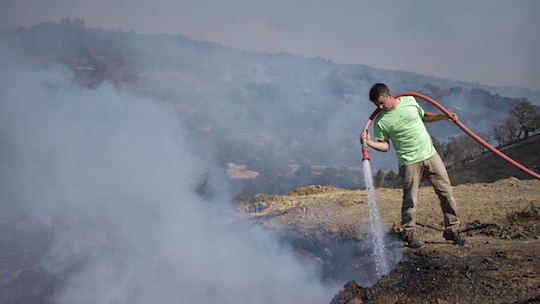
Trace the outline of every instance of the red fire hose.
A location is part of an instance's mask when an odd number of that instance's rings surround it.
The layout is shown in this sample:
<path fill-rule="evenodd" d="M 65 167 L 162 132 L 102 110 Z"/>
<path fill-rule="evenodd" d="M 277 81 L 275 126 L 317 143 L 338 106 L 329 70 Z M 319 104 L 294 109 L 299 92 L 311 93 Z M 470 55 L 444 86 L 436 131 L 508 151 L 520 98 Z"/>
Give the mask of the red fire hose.
<path fill-rule="evenodd" d="M 365 126 L 364 127 L 363 131 L 368 130 L 368 129 L 372 122 L 381 110 L 380 108 L 377 108 L 371 115 L 368 119 Z M 367 142 L 361 140 L 363 160 L 369 159 L 369 151 L 368 147 Z"/>
<path fill-rule="evenodd" d="M 540 179 L 540 175 L 525 167 L 515 161 L 496 149 L 488 143 L 474 133 L 459 121 L 452 121 L 466 133 L 489 150 L 501 158 L 517 168 L 523 171 L 536 178 L 536 179 Z M 449 118 L 451 118 L 454 116 L 447 109 L 434 100 L 422 94 L 413 92 L 403 92 L 393 96 L 396 98 L 403 96 L 412 96 L 417 97 L 423 99 L 427 101 L 436 107 Z M 367 121 L 363 131 L 367 130 L 381 109 L 377 108 L 372 114 Z M 362 147 L 363 159 L 369 159 L 369 157 L 366 143 L 362 143 Z"/>

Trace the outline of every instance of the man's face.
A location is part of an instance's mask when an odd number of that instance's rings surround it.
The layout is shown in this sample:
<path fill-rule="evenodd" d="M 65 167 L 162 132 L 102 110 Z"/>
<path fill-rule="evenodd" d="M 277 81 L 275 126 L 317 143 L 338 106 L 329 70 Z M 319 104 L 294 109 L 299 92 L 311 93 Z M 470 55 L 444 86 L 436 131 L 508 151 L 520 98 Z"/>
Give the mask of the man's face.
<path fill-rule="evenodd" d="M 379 98 L 375 101 L 373 102 L 376 106 L 377 107 L 382 110 L 387 111 L 392 108 L 392 102 L 390 93 L 387 93 L 389 94 L 379 96 Z"/>

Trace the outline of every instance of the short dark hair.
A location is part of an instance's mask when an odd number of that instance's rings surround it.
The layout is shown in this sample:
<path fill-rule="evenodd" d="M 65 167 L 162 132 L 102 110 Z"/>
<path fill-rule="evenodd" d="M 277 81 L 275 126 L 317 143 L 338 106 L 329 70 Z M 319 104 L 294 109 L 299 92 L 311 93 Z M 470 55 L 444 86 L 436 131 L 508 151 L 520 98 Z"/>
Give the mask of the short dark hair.
<path fill-rule="evenodd" d="M 384 84 L 382 83 L 375 83 L 371 88 L 369 94 L 369 98 L 372 102 L 376 102 L 380 96 L 383 96 L 389 94 L 390 92 L 389 88 Z"/>

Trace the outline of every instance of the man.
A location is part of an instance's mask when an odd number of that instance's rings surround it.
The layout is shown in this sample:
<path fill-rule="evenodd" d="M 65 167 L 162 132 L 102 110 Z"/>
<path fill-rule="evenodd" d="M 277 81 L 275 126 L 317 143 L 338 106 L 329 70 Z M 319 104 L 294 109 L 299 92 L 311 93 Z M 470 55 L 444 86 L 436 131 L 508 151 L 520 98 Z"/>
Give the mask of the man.
<path fill-rule="evenodd" d="M 381 110 L 373 123 L 374 137 L 377 141 L 372 140 L 368 130 L 364 130 L 360 135 L 360 139 L 376 150 L 386 152 L 390 149 L 389 142 L 391 140 L 398 157 L 399 172 L 403 185 L 402 218 L 401 226 L 403 230 L 402 235 L 403 239 L 410 248 L 418 248 L 426 243 L 419 239 L 416 232 L 415 212 L 418 201 L 418 190 L 423 176 L 433 185 L 435 191 L 439 198 L 444 218 L 444 229 L 443 237 L 457 245 L 464 245 L 469 242 L 459 232 L 459 219 L 457 215 L 453 191 L 445 166 L 434 147 L 430 136 L 423 122 L 433 122 L 448 119 L 444 114 L 425 112 L 419 105 L 414 97 L 408 96 L 397 98 L 392 97 L 389 89 L 385 84 L 377 83 L 371 89 L 369 95 L 370 100 Z M 453 113 L 452 121 L 457 121 L 457 116 Z"/>

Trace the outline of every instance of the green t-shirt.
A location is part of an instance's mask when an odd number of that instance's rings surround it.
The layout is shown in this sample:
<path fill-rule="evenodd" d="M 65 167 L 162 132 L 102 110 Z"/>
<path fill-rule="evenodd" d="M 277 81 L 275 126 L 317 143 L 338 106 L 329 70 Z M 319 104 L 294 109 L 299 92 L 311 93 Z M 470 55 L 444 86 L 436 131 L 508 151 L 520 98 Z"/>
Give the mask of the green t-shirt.
<path fill-rule="evenodd" d="M 398 106 L 388 111 L 381 111 L 374 121 L 374 137 L 376 140 L 391 141 L 397 153 L 398 161 L 398 166 L 416 163 L 427 159 L 434 155 L 436 151 L 422 119 L 424 115 L 424 111 L 417 102 L 415 98 L 411 96 L 400 97 L 400 102 Z"/>

